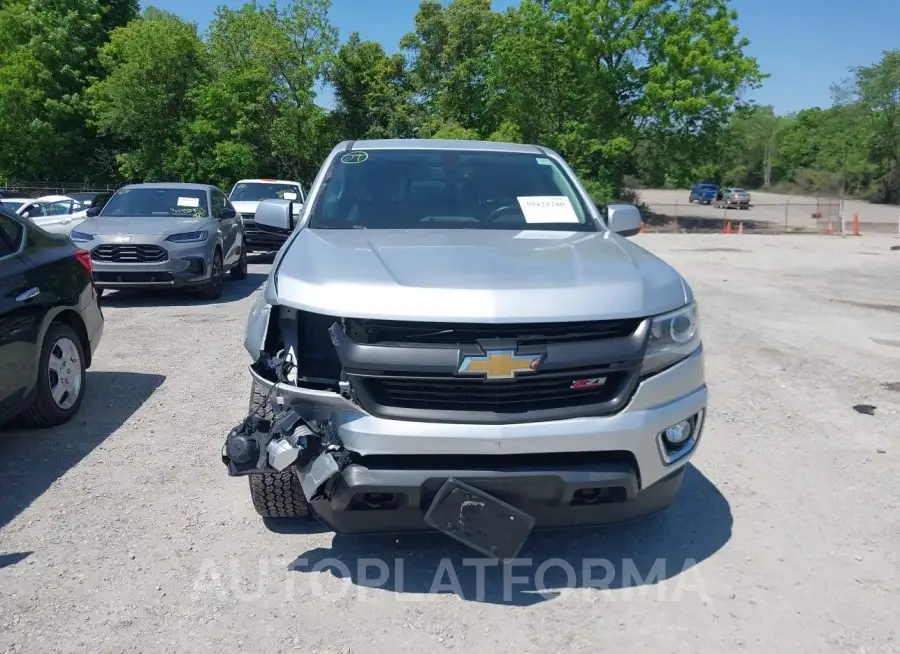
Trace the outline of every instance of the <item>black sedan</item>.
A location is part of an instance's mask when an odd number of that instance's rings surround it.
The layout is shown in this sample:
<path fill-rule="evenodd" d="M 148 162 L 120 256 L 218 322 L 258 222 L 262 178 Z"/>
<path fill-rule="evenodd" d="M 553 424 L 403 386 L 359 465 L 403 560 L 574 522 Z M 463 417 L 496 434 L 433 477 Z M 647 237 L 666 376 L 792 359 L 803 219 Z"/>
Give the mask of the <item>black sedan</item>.
<path fill-rule="evenodd" d="M 78 412 L 84 397 L 87 378 L 86 374 L 103 332 L 104 320 L 92 280 L 90 254 L 77 248 L 67 236 L 51 234 L 0 207 L 0 425 L 13 421 L 27 426 L 46 427 L 59 425 L 68 421 Z"/>

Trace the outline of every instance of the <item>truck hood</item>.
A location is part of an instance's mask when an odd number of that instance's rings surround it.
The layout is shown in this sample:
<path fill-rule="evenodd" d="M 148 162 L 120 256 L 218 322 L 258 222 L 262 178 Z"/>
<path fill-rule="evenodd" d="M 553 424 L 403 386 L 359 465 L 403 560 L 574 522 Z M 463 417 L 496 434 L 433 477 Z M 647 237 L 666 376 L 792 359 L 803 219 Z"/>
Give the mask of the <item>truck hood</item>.
<path fill-rule="evenodd" d="M 284 306 L 331 316 L 422 321 L 503 322 L 569 321 L 647 316 L 672 310 L 684 305 L 691 297 L 690 289 L 679 274 L 666 263 L 630 241 L 609 232 L 569 232 L 482 230 L 300 230 L 275 263 L 267 297 Z"/>
<path fill-rule="evenodd" d="M 237 212 L 242 214 L 253 215 L 256 213 L 260 201 L 232 201 L 232 204 Z M 294 202 L 293 207 L 293 212 L 295 215 L 300 213 L 303 204 L 299 200 Z"/>
<path fill-rule="evenodd" d="M 237 212 L 243 214 L 255 214 L 259 203 L 259 201 L 232 201 L 232 204 Z"/>

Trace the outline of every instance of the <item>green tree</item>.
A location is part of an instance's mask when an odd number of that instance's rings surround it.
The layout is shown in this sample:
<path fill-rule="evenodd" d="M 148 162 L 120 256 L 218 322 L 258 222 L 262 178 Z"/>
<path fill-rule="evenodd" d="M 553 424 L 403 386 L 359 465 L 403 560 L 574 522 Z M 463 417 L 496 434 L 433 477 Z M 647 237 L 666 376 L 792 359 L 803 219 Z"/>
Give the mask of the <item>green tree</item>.
<path fill-rule="evenodd" d="M 519 124 L 526 139 L 560 148 L 581 174 L 617 194 L 624 175 L 641 172 L 636 154 L 643 143 L 654 144 L 647 152 L 669 161 L 672 168 L 685 172 L 704 158 L 728 124 L 729 115 L 744 90 L 758 86 L 762 79 L 756 60 L 743 54 L 747 41 L 738 37 L 737 16 L 725 0 L 610 0 L 598 3 L 591 0 L 523 0 L 520 7 L 507 13 L 507 23 L 493 47 L 497 55 L 490 82 L 493 106 Z"/>
<path fill-rule="evenodd" d="M 109 43 L 100 50 L 100 60 L 105 74 L 88 89 L 94 123 L 100 132 L 112 136 L 121 150 L 116 158 L 121 173 L 126 179 L 145 180 L 158 180 L 180 175 L 173 158 L 183 124 L 192 119 L 188 95 L 196 81 L 203 75 L 204 52 L 195 24 L 186 22 L 171 13 L 149 8 L 142 18 L 112 32 Z"/>
<path fill-rule="evenodd" d="M 61 181 L 78 180 L 91 173 L 92 152 L 98 146 L 97 135 L 87 121 L 89 110 L 85 94 L 90 78 L 98 72 L 97 49 L 107 40 L 109 31 L 126 23 L 136 15 L 137 1 L 67 0 L 46 0 L 42 2 L 23 0 L 8 0 L 0 8 L 0 142 L 11 145 L 0 149 L 0 176 Z"/>
<path fill-rule="evenodd" d="M 380 44 L 370 41 L 362 41 L 355 31 L 340 48 L 326 76 L 334 89 L 336 110 L 334 118 L 339 127 L 341 137 L 349 139 L 410 137 L 415 135 L 415 122 L 411 89 L 403 55 L 397 54 L 388 57 Z"/>

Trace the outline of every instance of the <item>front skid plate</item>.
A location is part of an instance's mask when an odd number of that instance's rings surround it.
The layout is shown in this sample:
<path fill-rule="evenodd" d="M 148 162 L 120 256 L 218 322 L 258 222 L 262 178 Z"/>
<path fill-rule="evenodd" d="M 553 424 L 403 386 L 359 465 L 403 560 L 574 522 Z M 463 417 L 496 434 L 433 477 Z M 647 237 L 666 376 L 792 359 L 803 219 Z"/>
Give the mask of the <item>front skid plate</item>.
<path fill-rule="evenodd" d="M 472 486 L 450 477 L 438 491 L 425 516 L 425 520 L 429 525 L 487 556 L 503 560 L 514 559 L 527 539 L 535 524 L 534 518 L 509 504 Z"/>

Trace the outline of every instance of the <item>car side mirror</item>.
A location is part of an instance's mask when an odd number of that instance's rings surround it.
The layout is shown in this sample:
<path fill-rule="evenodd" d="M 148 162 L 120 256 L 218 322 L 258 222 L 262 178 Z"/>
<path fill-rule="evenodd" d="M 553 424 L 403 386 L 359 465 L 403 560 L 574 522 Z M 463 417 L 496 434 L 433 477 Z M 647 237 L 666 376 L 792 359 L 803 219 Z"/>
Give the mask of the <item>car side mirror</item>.
<path fill-rule="evenodd" d="M 290 232 L 294 229 L 295 221 L 292 209 L 293 202 L 289 200 L 273 199 L 267 199 L 260 202 L 256 210 L 254 220 L 257 227 L 264 231 L 270 231 L 276 233 Z"/>
<path fill-rule="evenodd" d="M 234 209 L 227 207 L 223 207 L 220 212 L 220 219 L 222 220 L 229 219 L 233 219 L 237 217 L 237 213 Z"/>
<path fill-rule="evenodd" d="M 87 209 L 86 214 L 87 217 L 95 217 L 99 215 L 102 208 L 103 207 L 96 206 L 95 207 L 91 207 Z"/>
<path fill-rule="evenodd" d="M 607 206 L 607 225 L 611 231 L 625 237 L 629 237 L 639 233 L 643 222 L 640 211 L 635 205 L 627 204 L 612 204 Z"/>

